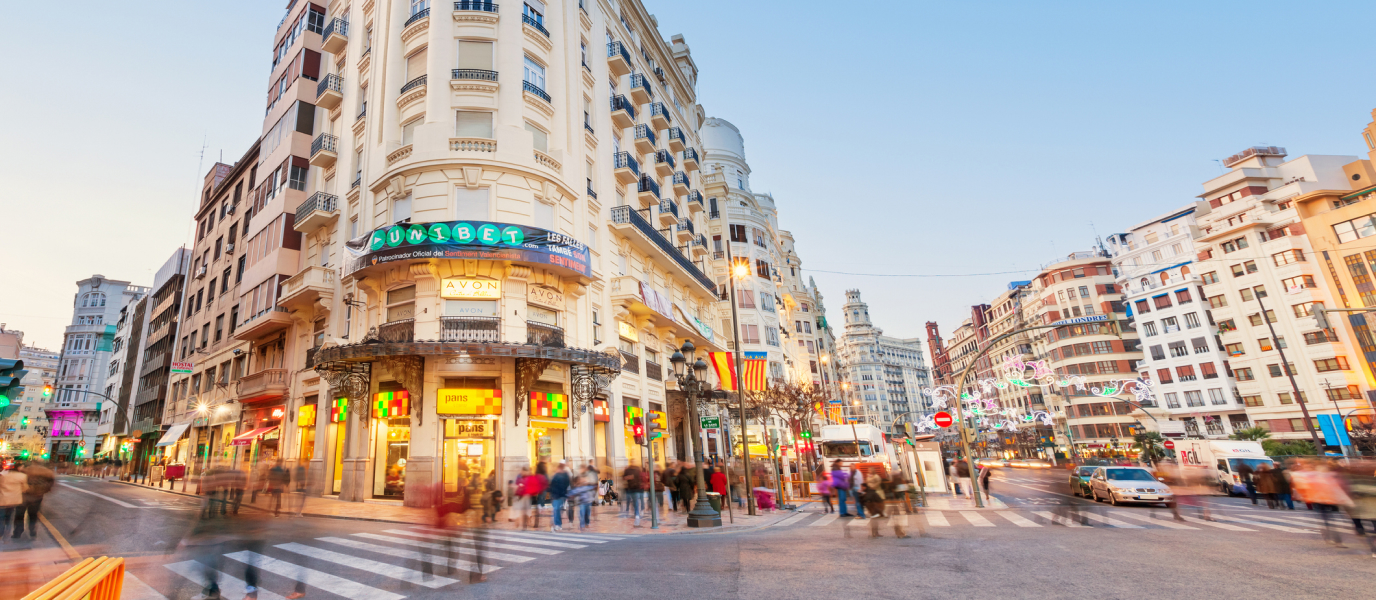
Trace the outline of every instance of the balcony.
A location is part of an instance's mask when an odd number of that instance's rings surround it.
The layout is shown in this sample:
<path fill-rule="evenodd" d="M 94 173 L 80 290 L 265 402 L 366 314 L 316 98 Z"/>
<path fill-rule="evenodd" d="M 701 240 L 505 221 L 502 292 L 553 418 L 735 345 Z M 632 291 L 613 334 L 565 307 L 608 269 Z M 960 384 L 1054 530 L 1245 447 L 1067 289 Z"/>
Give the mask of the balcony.
<path fill-rule="evenodd" d="M 687 201 L 687 206 L 690 215 L 695 214 L 704 210 L 704 202 L 702 194 L 695 190 L 689 190 Z"/>
<path fill-rule="evenodd" d="M 700 259 L 704 257 L 708 254 L 708 250 L 706 237 L 702 234 L 698 234 L 692 241 L 690 244 L 690 251 L 692 254 L 694 259 Z"/>
<path fill-rule="evenodd" d="M 340 105 L 342 101 L 342 91 L 343 79 L 339 76 L 335 74 L 329 74 L 320 80 L 317 86 L 317 95 L 316 102 L 317 106 L 328 110 L 332 110 Z"/>
<path fill-rule="evenodd" d="M 640 374 L 639 361 L 639 357 L 636 355 L 624 352 L 621 352 L 622 362 L 622 371 L 636 374 Z"/>
<path fill-rule="evenodd" d="M 687 148 L 682 151 L 683 161 L 683 166 L 686 171 L 695 171 L 699 169 L 699 156 L 696 150 L 692 148 Z"/>
<path fill-rule="evenodd" d="M 288 369 L 267 369 L 256 373 L 245 376 L 238 381 L 238 401 L 244 403 L 280 398 L 288 392 L 287 381 Z"/>
<path fill-rule="evenodd" d="M 234 331 L 233 338 L 240 341 L 254 341 L 268 335 L 288 328 L 291 324 L 291 320 L 286 309 L 275 306 L 269 309 L 248 318 Z"/>
<path fill-rule="evenodd" d="M 333 54 L 339 54 L 346 48 L 348 40 L 348 21 L 338 18 L 334 18 L 326 27 L 322 35 L 322 44 L 321 49 L 325 52 Z"/>
<path fill-rule="evenodd" d="M 551 96 L 541 88 L 530 82 L 523 82 L 523 88 L 525 92 L 539 98 L 545 102 L 552 104 Z"/>
<path fill-rule="evenodd" d="M 542 23 L 531 16 L 527 14 L 522 14 L 522 23 L 543 34 L 546 38 L 550 38 L 551 36 L 550 32 L 544 27 Z"/>
<path fill-rule="evenodd" d="M 499 9 L 499 4 L 484 0 L 459 0 L 454 3 L 454 11 L 472 11 L 493 13 L 497 13 Z"/>
<path fill-rule="evenodd" d="M 294 229 L 299 232 L 309 232 L 327 224 L 338 217 L 339 213 L 337 196 L 322 192 L 317 192 L 297 208 L 295 218 Z"/>
<path fill-rule="evenodd" d="M 497 317 L 451 316 L 442 316 L 440 322 L 441 342 L 452 342 L 501 343 L 501 320 Z"/>
<path fill-rule="evenodd" d="M 656 151 L 656 137 L 653 130 L 648 126 L 643 124 L 639 124 L 635 126 L 634 139 L 636 152 L 642 155 L 651 153 Z"/>
<path fill-rule="evenodd" d="M 334 166 L 337 160 L 337 145 L 338 141 L 336 136 L 326 133 L 321 133 L 312 143 L 311 148 L 310 165 L 325 168 L 329 168 Z"/>
<path fill-rule="evenodd" d="M 495 92 L 498 88 L 498 73 L 492 70 L 472 69 L 453 69 L 451 75 L 451 82 L 450 87 L 455 91 Z"/>
<path fill-rule="evenodd" d="M 636 230 L 640 235 L 628 235 L 627 239 L 640 250 L 653 256 L 657 255 L 666 257 L 695 281 L 702 285 L 704 290 L 714 294 L 716 290 L 716 284 L 688 257 L 682 252 L 637 211 L 628 206 L 616 206 L 611 209 L 612 227 L 621 230 Z"/>
<path fill-rule="evenodd" d="M 655 166 L 659 177 L 668 177 L 675 171 L 675 162 L 672 153 L 666 150 L 659 150 L 655 152 Z"/>
<path fill-rule="evenodd" d="M 682 218 L 674 227 L 676 236 L 678 241 L 684 243 L 690 242 L 696 235 L 692 221 L 686 218 Z"/>
<path fill-rule="evenodd" d="M 673 200 L 667 199 L 659 201 L 658 208 L 658 218 L 660 225 L 667 228 L 671 227 L 678 223 L 680 218 L 677 204 Z"/>
<path fill-rule="evenodd" d="M 687 196 L 689 192 L 689 178 L 683 171 L 674 172 L 672 181 L 674 196 L 679 197 Z"/>
<path fill-rule="evenodd" d="M 614 41 L 607 44 L 608 67 L 612 75 L 619 78 L 630 73 L 632 69 L 631 64 L 631 58 L 623 43 L 618 41 Z"/>
<path fill-rule="evenodd" d="M 527 323 L 527 344 L 540 346 L 561 348 L 565 347 L 564 331 L 561 327 L 529 321 Z"/>
<path fill-rule="evenodd" d="M 403 96 L 413 90 L 426 87 L 428 83 L 428 75 L 420 75 L 403 85 L 399 93 Z"/>
<path fill-rule="evenodd" d="M 660 200 L 660 189 L 658 184 L 650 175 L 645 175 L 640 178 L 637 188 L 637 197 L 642 207 L 649 207 L 659 204 Z"/>
<path fill-rule="evenodd" d="M 614 154 L 614 174 L 618 182 L 622 185 L 628 185 L 634 183 L 640 179 L 640 172 L 638 163 L 629 153 L 624 151 Z"/>
<path fill-rule="evenodd" d="M 289 279 L 282 283 L 278 305 L 289 310 L 306 309 L 322 298 L 327 301 L 333 297 L 335 278 L 335 270 L 320 266 L 309 266 Z"/>
<path fill-rule="evenodd" d="M 651 123 L 656 131 L 666 129 L 672 124 L 672 119 L 665 105 L 661 101 L 651 104 L 650 111 Z"/>
<path fill-rule="evenodd" d="M 638 106 L 650 102 L 653 98 L 653 93 L 650 86 L 649 80 L 642 74 L 633 74 L 630 79 L 630 96 L 634 104 Z"/>
<path fill-rule="evenodd" d="M 645 365 L 645 374 L 648 379 L 658 381 L 663 381 L 662 366 L 658 363 L 646 360 Z"/>
<path fill-rule="evenodd" d="M 409 343 L 414 341 L 414 318 L 409 318 L 389 322 L 383 324 L 378 327 L 378 336 L 380 341 L 388 343 Z"/>
<path fill-rule="evenodd" d="M 685 138 L 681 128 L 677 127 L 670 127 L 668 131 L 668 143 L 669 149 L 673 152 L 682 152 L 686 147 L 684 142 Z"/>
<path fill-rule="evenodd" d="M 635 125 L 636 111 L 634 105 L 621 95 L 616 95 L 611 98 L 611 115 L 613 123 L 617 129 L 624 129 Z"/>
<path fill-rule="evenodd" d="M 413 25 L 423 20 L 427 20 L 430 15 L 430 11 L 429 8 L 425 8 L 414 13 L 403 23 L 403 31 Z"/>

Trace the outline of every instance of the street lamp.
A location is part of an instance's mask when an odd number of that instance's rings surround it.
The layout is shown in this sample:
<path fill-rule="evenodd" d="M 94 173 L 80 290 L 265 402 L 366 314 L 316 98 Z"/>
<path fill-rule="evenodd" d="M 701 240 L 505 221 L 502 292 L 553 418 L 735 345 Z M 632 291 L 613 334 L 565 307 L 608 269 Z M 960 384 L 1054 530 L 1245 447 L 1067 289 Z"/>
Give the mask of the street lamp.
<path fill-rule="evenodd" d="M 701 424 L 698 412 L 698 402 L 711 396 L 712 387 L 706 377 L 707 365 L 705 361 L 699 358 L 695 360 L 695 347 L 690 340 L 685 340 L 680 350 L 675 352 L 670 359 L 674 376 L 685 397 L 690 421 L 689 428 L 692 438 L 696 474 L 697 498 L 694 506 L 688 515 L 687 521 L 688 527 L 722 527 L 721 514 L 712 508 L 706 497 L 706 483 L 704 479 L 703 466 L 704 459 L 701 436 Z M 693 361 L 690 370 L 688 366 L 689 361 Z"/>

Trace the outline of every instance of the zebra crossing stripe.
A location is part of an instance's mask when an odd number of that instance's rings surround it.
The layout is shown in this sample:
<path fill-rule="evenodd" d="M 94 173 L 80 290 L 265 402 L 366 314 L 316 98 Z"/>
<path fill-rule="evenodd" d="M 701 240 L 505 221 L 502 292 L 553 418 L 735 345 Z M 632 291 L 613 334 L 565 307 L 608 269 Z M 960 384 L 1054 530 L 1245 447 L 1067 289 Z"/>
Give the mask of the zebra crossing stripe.
<path fill-rule="evenodd" d="M 521 556 L 497 552 L 484 552 L 480 554 L 475 550 L 451 544 L 450 545 L 417 541 L 405 538 L 367 533 L 355 533 L 354 536 L 412 546 L 444 551 L 452 553 L 480 556 L 485 559 L 491 559 L 504 560 L 510 562 L 528 562 L 536 559 L 532 557 Z"/>
<path fill-rule="evenodd" d="M 1004 511 L 1000 511 L 995 513 L 1004 518 L 1021 527 L 1043 527 L 1039 524 L 1013 512 Z"/>
<path fill-rule="evenodd" d="M 431 588 L 440 588 L 458 581 L 399 566 L 296 543 L 288 543 L 274 546 L 283 550 L 365 571 L 372 572 L 395 579 Z"/>
<path fill-rule="evenodd" d="M 164 567 L 203 588 L 209 583 L 206 575 L 207 567 L 201 563 L 192 560 L 175 563 L 165 564 Z M 248 586 L 244 581 L 221 572 L 215 571 L 222 598 L 242 598 L 248 595 Z M 258 600 L 285 600 L 283 596 L 271 592 L 267 590 L 258 589 Z"/>
<path fill-rule="evenodd" d="M 121 588 L 120 596 L 121 600 L 167 600 L 167 598 L 142 581 L 131 572 L 125 571 Z"/>
<path fill-rule="evenodd" d="M 1198 530 L 1198 528 L 1174 522 L 1173 519 L 1161 519 L 1155 518 L 1149 514 L 1134 513 L 1130 511 L 1121 510 L 1123 511 L 1113 511 L 1117 516 L 1138 520 L 1146 521 L 1161 527 L 1173 529 Z"/>
<path fill-rule="evenodd" d="M 790 517 L 776 524 L 775 526 L 785 526 L 792 525 L 810 516 L 809 513 L 800 513 Z"/>
<path fill-rule="evenodd" d="M 950 524 L 945 517 L 945 516 L 941 511 L 929 510 L 926 514 L 929 525 L 936 527 L 948 527 Z"/>
<path fill-rule="evenodd" d="M 546 546 L 571 549 L 579 549 L 588 548 L 586 544 L 581 544 L 521 538 L 505 535 L 493 530 L 471 529 L 456 531 L 449 531 L 420 526 L 411 529 L 431 533 L 449 533 L 460 534 L 464 536 L 474 536 L 489 539 L 497 539 L 541 546 Z"/>
<path fill-rule="evenodd" d="M 1046 519 L 1050 522 L 1060 524 L 1070 528 L 1081 527 L 1086 527 L 1086 526 L 1066 516 L 1061 515 L 1057 515 L 1049 511 L 1034 511 L 1033 513 Z"/>
<path fill-rule="evenodd" d="M 536 554 L 547 555 L 558 555 L 564 551 L 537 547 L 503 543 L 484 539 L 482 543 L 485 547 L 509 550 L 514 550 Z M 388 533 L 457 542 L 468 542 L 473 543 L 478 541 L 473 537 L 448 536 L 430 533 L 425 533 L 396 529 L 390 529 L 383 532 Z"/>
<path fill-rule="evenodd" d="M 546 540 L 558 538 L 576 541 L 600 544 L 625 539 L 620 537 L 606 538 L 601 538 L 593 537 L 585 534 L 543 533 L 532 533 L 524 531 L 509 531 L 503 530 L 500 532 L 504 535 L 524 538 Z"/>
<path fill-rule="evenodd" d="M 1322 521 L 1317 519 L 1312 519 L 1305 517 L 1279 517 L 1267 515 L 1249 514 L 1249 518 L 1258 519 L 1262 519 L 1270 521 L 1278 521 L 1284 523 L 1304 525 L 1312 527 L 1322 526 Z"/>
<path fill-rule="evenodd" d="M 837 514 L 823 514 L 820 518 L 809 524 L 809 526 L 816 527 L 829 525 L 838 519 Z"/>
<path fill-rule="evenodd" d="M 842 526 L 852 527 L 856 527 L 860 528 L 866 526 L 868 519 L 858 518 L 860 517 L 856 517 L 847 522 Z"/>
<path fill-rule="evenodd" d="M 1253 520 L 1220 515 L 1215 515 L 1215 519 L 1226 521 L 1239 523 L 1291 533 L 1306 533 L 1310 534 L 1319 533 L 1315 530 L 1307 529 L 1301 529 L 1294 527 L 1269 523 Z"/>
<path fill-rule="evenodd" d="M 1213 521 L 1209 521 L 1189 516 L 1181 515 L 1184 520 L 1188 522 L 1232 531 L 1242 531 L 1253 532 L 1254 530 L 1225 523 Z"/>
<path fill-rule="evenodd" d="M 978 512 L 970 511 L 960 511 L 961 515 L 974 526 L 979 527 L 994 527 L 995 525 Z"/>
<path fill-rule="evenodd" d="M 444 556 L 378 545 L 349 539 L 330 537 L 323 537 L 316 540 L 395 557 L 422 561 L 443 566 L 449 566 L 471 572 L 479 572 L 479 566 L 466 560 L 458 559 L 450 559 L 446 561 Z M 481 573 L 490 573 L 502 568 L 494 565 L 482 565 Z"/>
<path fill-rule="evenodd" d="M 1090 511 L 1084 511 L 1080 513 L 1085 517 L 1117 528 L 1136 529 L 1142 529 L 1144 527 L 1115 519 Z"/>
<path fill-rule="evenodd" d="M 233 560 L 256 566 L 262 570 L 305 583 L 309 586 L 352 600 L 402 600 L 404 596 L 367 586 L 345 578 L 314 570 L 249 551 L 241 551 L 223 555 Z"/>

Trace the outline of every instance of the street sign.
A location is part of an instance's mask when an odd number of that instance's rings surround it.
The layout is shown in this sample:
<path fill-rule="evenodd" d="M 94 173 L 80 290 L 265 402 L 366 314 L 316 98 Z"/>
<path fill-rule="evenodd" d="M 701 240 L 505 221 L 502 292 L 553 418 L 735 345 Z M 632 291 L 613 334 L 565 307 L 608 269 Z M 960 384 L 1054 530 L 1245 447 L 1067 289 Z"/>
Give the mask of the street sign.
<path fill-rule="evenodd" d="M 702 429 L 720 429 L 720 422 L 718 417 L 701 417 L 701 425 Z"/>
<path fill-rule="evenodd" d="M 936 413 L 933 417 L 935 425 L 944 428 L 951 426 L 954 421 L 952 416 L 946 412 L 942 411 Z"/>
<path fill-rule="evenodd" d="M 1168 449 L 1169 450 L 1174 449 L 1175 445 L 1173 441 L 1171 440 L 1165 440 L 1163 443 L 1164 448 Z"/>
<path fill-rule="evenodd" d="M 1108 315 L 1094 315 L 1096 316 L 1077 317 L 1075 318 L 1065 319 L 1051 323 L 1052 326 L 1058 326 L 1088 323 L 1103 322 L 1108 320 Z"/>

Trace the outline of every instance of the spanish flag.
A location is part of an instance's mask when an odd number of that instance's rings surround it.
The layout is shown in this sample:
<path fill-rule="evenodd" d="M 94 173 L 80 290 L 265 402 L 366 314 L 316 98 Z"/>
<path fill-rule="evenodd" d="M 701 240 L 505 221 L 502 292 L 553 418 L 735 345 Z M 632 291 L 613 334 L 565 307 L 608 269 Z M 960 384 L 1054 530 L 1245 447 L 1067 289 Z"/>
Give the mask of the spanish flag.
<path fill-rule="evenodd" d="M 720 389 L 728 391 L 736 391 L 736 387 L 735 368 L 733 359 L 733 355 L 729 352 L 710 352 L 710 361 L 716 372 L 720 385 Z"/>

